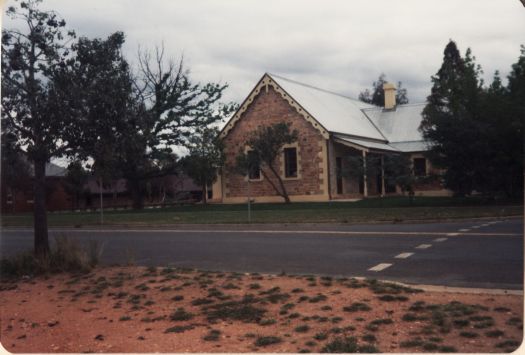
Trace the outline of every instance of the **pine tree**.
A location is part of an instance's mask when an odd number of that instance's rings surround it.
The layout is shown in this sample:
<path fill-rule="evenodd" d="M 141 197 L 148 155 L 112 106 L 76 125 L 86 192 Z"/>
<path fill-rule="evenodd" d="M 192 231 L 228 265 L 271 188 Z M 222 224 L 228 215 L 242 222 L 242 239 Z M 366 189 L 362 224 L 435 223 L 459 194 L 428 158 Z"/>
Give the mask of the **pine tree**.
<path fill-rule="evenodd" d="M 433 85 L 425 107 L 423 111 L 423 118 L 420 128 L 425 139 L 431 143 L 431 148 L 428 154 L 433 163 L 437 166 L 446 169 L 444 176 L 446 187 L 461 195 L 468 194 L 475 188 L 476 175 L 480 170 L 478 165 L 482 163 L 478 160 L 481 141 L 479 124 L 481 84 L 479 78 L 480 68 L 475 64 L 475 60 L 467 50 L 466 58 L 462 58 L 455 42 L 450 41 L 445 48 L 442 66 L 432 80 Z"/>

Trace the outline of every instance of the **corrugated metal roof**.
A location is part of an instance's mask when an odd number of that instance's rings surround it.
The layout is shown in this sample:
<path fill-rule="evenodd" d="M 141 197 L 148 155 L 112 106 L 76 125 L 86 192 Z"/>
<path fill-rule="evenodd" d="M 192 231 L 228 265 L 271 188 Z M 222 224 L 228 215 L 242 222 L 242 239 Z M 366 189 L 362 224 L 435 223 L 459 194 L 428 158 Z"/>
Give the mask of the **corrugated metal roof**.
<path fill-rule="evenodd" d="M 381 108 L 376 107 L 362 110 L 374 123 L 386 138 L 390 142 L 407 142 L 424 141 L 421 133 L 418 129 L 422 119 L 422 111 L 425 106 L 425 102 L 420 104 L 410 104 L 397 106 L 395 110 L 384 110 Z"/>
<path fill-rule="evenodd" d="M 348 143 L 352 145 L 356 145 L 367 148 L 373 150 L 377 150 L 395 152 L 399 152 L 399 150 L 389 144 L 365 140 L 346 137 L 339 135 L 334 135 L 335 141 L 338 141 L 343 144 Z"/>
<path fill-rule="evenodd" d="M 269 74 L 272 79 L 295 100 L 328 131 L 381 140 L 385 141 L 385 138 L 368 117 L 364 115 L 362 109 L 373 108 L 371 105 L 331 92 L 311 86 L 293 81 L 273 74 Z"/>
<path fill-rule="evenodd" d="M 429 148 L 428 143 L 425 141 L 414 141 L 410 142 L 395 142 L 388 144 L 391 146 L 396 148 L 397 149 L 402 152 L 416 152 L 427 151 Z"/>

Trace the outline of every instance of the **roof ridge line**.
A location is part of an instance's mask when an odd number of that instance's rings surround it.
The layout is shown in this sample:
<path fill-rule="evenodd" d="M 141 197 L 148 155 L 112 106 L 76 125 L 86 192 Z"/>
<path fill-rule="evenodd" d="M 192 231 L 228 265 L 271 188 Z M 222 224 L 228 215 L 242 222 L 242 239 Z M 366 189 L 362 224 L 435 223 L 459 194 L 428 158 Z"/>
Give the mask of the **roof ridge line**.
<path fill-rule="evenodd" d="M 355 101 L 361 102 L 360 100 L 351 97 L 338 93 L 325 89 L 321 88 L 308 84 L 291 79 L 283 77 L 279 75 L 271 73 L 266 73 L 270 76 L 274 76 L 281 79 L 300 85 L 307 87 L 327 93 L 339 96 L 350 100 Z M 364 105 L 368 103 L 362 102 Z"/>

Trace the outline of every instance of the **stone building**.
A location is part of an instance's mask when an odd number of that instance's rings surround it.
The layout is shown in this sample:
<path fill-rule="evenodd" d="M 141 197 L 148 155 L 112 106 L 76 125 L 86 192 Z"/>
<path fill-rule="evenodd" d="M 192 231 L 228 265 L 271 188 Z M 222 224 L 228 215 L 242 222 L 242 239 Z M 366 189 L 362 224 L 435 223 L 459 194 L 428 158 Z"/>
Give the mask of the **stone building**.
<path fill-rule="evenodd" d="M 246 150 L 245 142 L 248 135 L 260 126 L 266 126 L 280 122 L 286 122 L 299 133 L 297 141 L 284 147 L 276 165 L 292 201 L 326 201 L 338 199 L 355 199 L 401 193 L 399 186 L 387 186 L 383 175 L 352 177 L 339 173 L 345 169 L 346 157 L 376 155 L 379 161 L 386 154 L 405 154 L 411 159 L 415 174 L 425 176 L 438 172 L 423 155 L 428 146 L 418 130 L 422 117 L 421 113 L 425 104 L 395 105 L 395 87 L 391 84 L 385 84 L 385 106 L 381 108 L 335 93 L 297 82 L 272 74 L 265 74 L 222 130 L 221 135 L 225 145 L 226 163 L 213 187 L 213 201 L 225 203 L 238 203 L 247 201 L 248 191 L 254 202 L 283 202 L 260 172 L 247 176 L 242 176 L 228 168 L 235 164 L 235 159 L 240 150 Z M 449 193 L 436 181 L 416 184 L 415 195 L 444 195 Z"/>

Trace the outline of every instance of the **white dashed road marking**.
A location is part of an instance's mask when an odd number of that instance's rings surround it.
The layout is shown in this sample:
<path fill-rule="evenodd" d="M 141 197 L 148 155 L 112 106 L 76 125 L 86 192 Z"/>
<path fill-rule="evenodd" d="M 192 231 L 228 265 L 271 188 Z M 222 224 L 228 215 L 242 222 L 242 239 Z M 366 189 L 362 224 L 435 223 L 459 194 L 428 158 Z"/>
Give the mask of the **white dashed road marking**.
<path fill-rule="evenodd" d="M 470 229 L 459 229 L 460 232 L 466 232 L 470 231 Z"/>
<path fill-rule="evenodd" d="M 381 271 L 393 265 L 394 264 L 386 263 L 381 263 L 367 270 L 371 271 L 375 271 L 376 272 Z"/>
<path fill-rule="evenodd" d="M 438 238 L 434 239 L 434 242 L 443 242 L 447 240 L 449 238 Z"/>
<path fill-rule="evenodd" d="M 422 244 L 414 248 L 419 249 L 427 249 L 431 247 L 433 245 L 429 244 Z"/>
<path fill-rule="evenodd" d="M 457 236 L 460 234 L 458 233 L 449 233 L 445 235 L 449 236 Z"/>
<path fill-rule="evenodd" d="M 400 259 L 405 259 L 409 257 L 415 253 L 405 252 L 400 254 L 394 257 Z"/>

